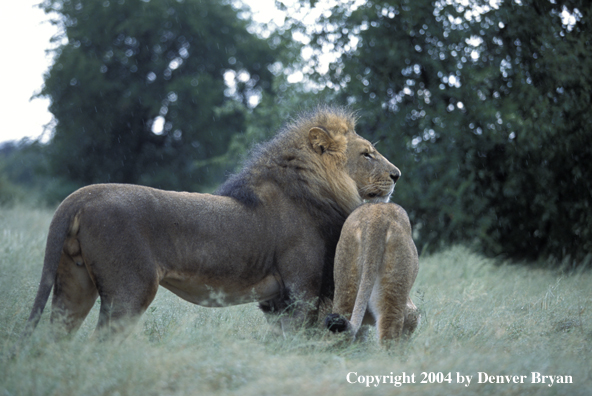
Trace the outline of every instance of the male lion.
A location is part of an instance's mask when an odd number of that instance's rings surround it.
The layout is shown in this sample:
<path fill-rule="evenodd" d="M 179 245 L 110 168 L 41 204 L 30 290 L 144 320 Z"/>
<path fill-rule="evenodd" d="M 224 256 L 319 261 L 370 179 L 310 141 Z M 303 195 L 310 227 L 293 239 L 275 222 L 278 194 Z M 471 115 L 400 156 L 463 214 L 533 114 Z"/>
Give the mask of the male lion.
<path fill-rule="evenodd" d="M 78 190 L 65 199 L 55 213 L 49 229 L 41 281 L 27 325 L 26 335 L 36 327 L 53 286 L 51 322 L 59 318 L 68 334 L 78 329 L 99 295 L 101 303 L 97 330 L 106 329 L 109 333 L 123 329 L 123 319 L 137 320 L 154 299 L 159 284 L 187 301 L 204 306 L 223 306 L 258 301 L 265 312 L 281 312 L 290 306 L 292 315 L 281 320 L 282 326 L 306 323 L 314 316 L 318 300 L 332 294 L 332 264 L 338 237 L 345 219 L 363 200 L 391 195 L 400 174 L 399 170 L 378 153 L 374 146 L 354 132 L 355 119 L 351 112 L 341 108 L 319 107 L 316 111 L 301 116 L 289 124 L 274 139 L 256 148 L 242 171 L 232 177 L 219 188 L 217 195 L 166 191 L 134 185 L 110 184 L 91 185 Z"/>
<path fill-rule="evenodd" d="M 384 345 L 400 339 L 402 335 L 408 336 L 416 329 L 420 314 L 408 295 L 418 273 L 418 254 L 411 236 L 411 226 L 405 210 L 396 204 L 389 203 L 363 204 L 351 214 L 344 224 L 336 251 L 334 271 L 335 291 L 333 313 L 327 316 L 325 323 L 330 330 L 336 332 L 347 331 L 352 339 L 356 338 L 362 324 L 376 323 L 378 339 Z M 351 316 L 350 322 L 343 316 Z"/>

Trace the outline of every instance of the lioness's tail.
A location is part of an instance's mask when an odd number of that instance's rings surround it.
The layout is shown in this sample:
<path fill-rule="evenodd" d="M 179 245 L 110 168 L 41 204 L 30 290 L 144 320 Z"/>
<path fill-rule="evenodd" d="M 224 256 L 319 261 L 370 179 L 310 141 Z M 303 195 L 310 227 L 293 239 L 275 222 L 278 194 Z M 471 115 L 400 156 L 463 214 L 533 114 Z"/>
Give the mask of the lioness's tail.
<path fill-rule="evenodd" d="M 38 324 L 56 279 L 58 267 L 66 238 L 69 234 L 78 232 L 79 222 L 74 220 L 77 210 L 70 205 L 65 205 L 66 201 L 58 207 L 50 225 L 47 240 L 42 273 L 40 282 L 36 297 L 24 331 L 21 338 L 23 339 L 29 336 Z"/>
<path fill-rule="evenodd" d="M 383 261 L 385 249 L 385 242 L 379 238 L 362 238 L 360 249 L 362 253 L 358 257 L 358 266 L 361 270 L 361 277 L 359 287 L 350 321 L 352 334 L 355 335 L 360 328 L 370 301 L 372 293 L 381 269 L 380 265 Z"/>
<path fill-rule="evenodd" d="M 354 338 L 360 328 L 370 301 L 374 287 L 381 269 L 380 264 L 383 260 L 385 249 L 385 244 L 378 238 L 364 238 L 356 240 L 357 251 L 361 253 L 357 255 L 357 268 L 361 270 L 360 281 L 350 321 L 341 315 L 334 313 L 327 315 L 325 322 L 325 326 L 330 330 L 334 332 L 343 332 L 348 331 Z"/>

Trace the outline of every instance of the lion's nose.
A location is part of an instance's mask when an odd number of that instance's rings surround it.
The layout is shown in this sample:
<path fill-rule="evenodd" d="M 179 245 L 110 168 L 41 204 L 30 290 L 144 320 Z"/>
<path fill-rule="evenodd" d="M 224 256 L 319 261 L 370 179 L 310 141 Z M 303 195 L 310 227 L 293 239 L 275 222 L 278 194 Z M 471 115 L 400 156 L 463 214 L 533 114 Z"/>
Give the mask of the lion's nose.
<path fill-rule="evenodd" d="M 390 176 L 394 183 L 396 183 L 399 179 L 401 176 L 401 172 L 397 169 L 390 172 Z"/>

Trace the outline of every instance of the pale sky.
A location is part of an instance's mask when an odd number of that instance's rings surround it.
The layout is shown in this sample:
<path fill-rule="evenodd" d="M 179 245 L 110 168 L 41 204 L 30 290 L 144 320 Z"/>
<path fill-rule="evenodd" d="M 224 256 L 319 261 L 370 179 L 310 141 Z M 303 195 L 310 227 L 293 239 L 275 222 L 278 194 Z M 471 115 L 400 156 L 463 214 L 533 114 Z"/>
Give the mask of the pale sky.
<path fill-rule="evenodd" d="M 0 65 L 0 127 L 0 143 L 9 140 L 19 140 L 24 137 L 37 138 L 43 133 L 44 126 L 53 119 L 48 110 L 49 100 L 39 98 L 30 100 L 43 86 L 43 75 L 51 63 L 51 57 L 44 52 L 51 46 L 50 39 L 58 30 L 47 21 L 46 13 L 34 6 L 42 0 L 13 0 L 3 2 L 0 14 L 0 51 L 2 58 Z M 282 19 L 275 7 L 274 0 L 247 0 L 255 12 L 254 19 L 265 24 L 274 18 L 277 23 L 282 23 Z"/>
<path fill-rule="evenodd" d="M 0 62 L 0 132 L 0 142 L 8 140 L 19 140 L 24 137 L 36 138 L 42 134 L 44 125 L 50 122 L 52 117 L 47 108 L 50 102 L 45 99 L 29 99 L 42 88 L 43 80 L 43 75 L 50 65 L 50 57 L 46 56 L 45 50 L 50 47 L 49 40 L 56 31 L 55 27 L 48 23 L 44 12 L 33 6 L 41 0 L 4 1 L 0 15 L 0 50 L 2 54 L 2 62 Z"/>

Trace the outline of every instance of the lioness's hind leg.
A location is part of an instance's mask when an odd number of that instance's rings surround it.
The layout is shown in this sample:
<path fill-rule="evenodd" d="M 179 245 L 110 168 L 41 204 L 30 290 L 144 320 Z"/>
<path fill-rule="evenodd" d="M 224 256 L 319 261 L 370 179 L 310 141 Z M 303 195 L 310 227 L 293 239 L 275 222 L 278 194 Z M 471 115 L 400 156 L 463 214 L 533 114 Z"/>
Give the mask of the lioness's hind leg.
<path fill-rule="evenodd" d="M 392 341 L 396 341 L 400 340 L 402 335 L 404 323 L 404 317 L 403 313 L 395 313 L 387 312 L 389 313 L 384 313 L 378 316 L 377 325 L 378 340 L 384 345 Z"/>
<path fill-rule="evenodd" d="M 392 285 L 387 276 L 382 278 L 380 288 L 375 288 L 371 304 L 374 315 L 376 319 L 377 335 L 380 343 L 386 346 L 392 341 L 396 342 L 400 340 L 403 332 L 407 302 L 407 297 L 404 292 L 404 287 L 397 285 Z"/>
<path fill-rule="evenodd" d="M 409 338 L 415 330 L 420 322 L 421 316 L 418 308 L 414 304 L 410 298 L 408 298 L 406 308 L 404 325 L 403 332 L 403 338 Z"/>
<path fill-rule="evenodd" d="M 52 305 L 51 322 L 62 324 L 67 334 L 69 334 L 77 330 L 85 319 L 97 298 L 98 292 L 88 272 L 81 259 L 76 260 L 65 254 L 62 254 L 57 271 L 56 280 L 53 293 Z"/>

